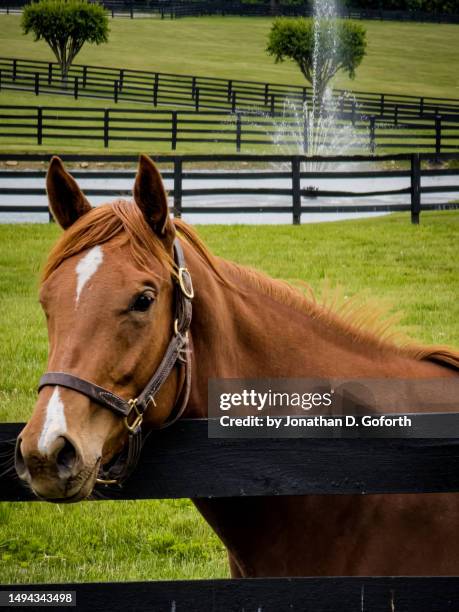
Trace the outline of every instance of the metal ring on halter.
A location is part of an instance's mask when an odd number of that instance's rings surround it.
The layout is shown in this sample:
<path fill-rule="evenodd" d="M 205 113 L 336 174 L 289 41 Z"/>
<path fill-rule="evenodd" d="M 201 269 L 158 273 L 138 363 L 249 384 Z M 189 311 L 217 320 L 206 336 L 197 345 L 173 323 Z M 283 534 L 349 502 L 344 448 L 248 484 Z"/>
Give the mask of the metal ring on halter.
<path fill-rule="evenodd" d="M 194 290 L 192 282 L 190 273 L 186 267 L 178 267 L 178 281 L 181 289 L 184 295 L 189 299 L 194 299 Z M 186 283 L 184 282 L 186 277 Z"/>
<path fill-rule="evenodd" d="M 114 484 L 118 484 L 118 479 L 108 479 L 96 478 L 95 482 L 98 484 L 109 485 Z"/>

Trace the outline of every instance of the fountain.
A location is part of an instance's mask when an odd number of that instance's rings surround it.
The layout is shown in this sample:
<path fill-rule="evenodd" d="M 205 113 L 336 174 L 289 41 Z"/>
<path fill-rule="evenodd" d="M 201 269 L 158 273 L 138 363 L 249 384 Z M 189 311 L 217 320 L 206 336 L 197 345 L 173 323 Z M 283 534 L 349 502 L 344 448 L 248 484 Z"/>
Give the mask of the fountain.
<path fill-rule="evenodd" d="M 284 100 L 282 116 L 275 124 L 272 136 L 273 142 L 281 153 L 314 156 L 341 155 L 350 154 L 358 149 L 362 152 L 368 150 L 368 137 L 355 127 L 355 121 L 350 119 L 344 120 L 341 116 L 343 107 L 352 108 L 352 116 L 354 120 L 358 109 L 354 96 L 348 92 L 343 93 L 340 97 L 334 96 L 330 84 L 325 87 L 319 76 L 322 72 L 326 62 L 330 63 L 339 51 L 337 30 L 337 10 L 335 0 L 314 0 L 314 14 L 313 21 L 314 43 L 312 81 L 312 92 L 308 99 L 301 101 L 290 99 Z M 322 170 L 326 164 L 321 162 L 303 163 L 303 170 Z"/>

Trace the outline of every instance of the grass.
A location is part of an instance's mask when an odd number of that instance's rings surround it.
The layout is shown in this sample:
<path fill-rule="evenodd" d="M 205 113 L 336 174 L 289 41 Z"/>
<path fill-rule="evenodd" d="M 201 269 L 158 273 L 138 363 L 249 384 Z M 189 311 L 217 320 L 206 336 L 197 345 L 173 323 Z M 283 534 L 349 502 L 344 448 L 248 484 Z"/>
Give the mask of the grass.
<path fill-rule="evenodd" d="M 267 36 L 272 22 L 271 18 L 223 17 L 201 17 L 173 20 L 141 19 L 115 19 L 110 22 L 110 39 L 108 44 L 99 46 L 86 45 L 76 59 L 77 63 L 83 63 L 217 77 L 297 84 L 304 84 L 304 80 L 298 68 L 291 62 L 276 64 L 265 52 Z M 455 67 L 459 60 L 459 49 L 456 43 L 459 33 L 459 25 L 386 22 L 362 22 L 367 30 L 368 49 L 367 54 L 357 72 L 357 77 L 353 82 L 344 76 L 337 77 L 336 86 L 361 90 L 443 97 L 459 97 L 459 78 Z M 33 42 L 33 36 L 22 36 L 20 29 L 20 16 L 2 15 L 0 19 L 0 56 L 18 57 L 51 60 L 53 56 L 45 42 Z"/>
<path fill-rule="evenodd" d="M 459 227 L 459 211 L 422 213 L 421 226 L 411 226 L 407 214 L 398 214 L 376 219 L 298 226 L 201 226 L 198 232 L 216 254 L 265 270 L 273 276 L 293 281 L 303 279 L 319 290 L 326 277 L 333 285 L 341 284 L 350 294 L 367 289 L 374 296 L 393 303 L 405 313 L 401 325 L 415 337 L 423 341 L 459 345 L 459 272 L 457 258 L 457 238 Z M 68 507 L 43 504 L 0 504 L 0 574 L 4 583 L 167 579 L 224 577 L 228 575 L 224 549 L 188 500 L 127 502 L 91 502 Z M 55 225 L 0 225 L 0 420 L 19 421 L 27 419 L 34 403 L 36 383 L 46 364 L 47 341 L 44 320 L 37 301 L 38 272 L 59 231 Z"/>

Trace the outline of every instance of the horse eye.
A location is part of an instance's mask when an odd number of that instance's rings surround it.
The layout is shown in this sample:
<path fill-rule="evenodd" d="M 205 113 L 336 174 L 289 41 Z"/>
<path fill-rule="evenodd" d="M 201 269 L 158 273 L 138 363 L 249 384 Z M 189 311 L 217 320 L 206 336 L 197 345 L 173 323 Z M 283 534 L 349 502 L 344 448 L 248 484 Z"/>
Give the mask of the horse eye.
<path fill-rule="evenodd" d="M 130 309 L 136 311 L 144 312 L 148 310 L 152 304 L 154 300 L 154 296 L 149 293 L 143 293 L 136 298 L 132 305 Z"/>

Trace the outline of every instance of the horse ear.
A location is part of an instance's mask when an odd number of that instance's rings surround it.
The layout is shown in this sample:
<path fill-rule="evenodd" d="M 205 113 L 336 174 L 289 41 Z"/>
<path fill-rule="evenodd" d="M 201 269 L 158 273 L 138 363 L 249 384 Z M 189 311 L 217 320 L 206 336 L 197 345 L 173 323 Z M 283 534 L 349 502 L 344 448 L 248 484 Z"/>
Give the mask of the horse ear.
<path fill-rule="evenodd" d="M 53 216 L 62 228 L 66 229 L 72 225 L 75 221 L 86 213 L 91 210 L 91 206 L 73 177 L 66 171 L 62 162 L 59 157 L 54 156 L 51 160 L 47 174 L 46 185 L 49 203 Z"/>
<path fill-rule="evenodd" d="M 134 200 L 142 212 L 147 222 L 158 236 L 170 246 L 176 233 L 173 224 L 170 219 L 167 195 L 163 183 L 161 175 L 159 171 L 151 159 L 145 155 L 141 155 L 139 159 L 139 164 L 134 186 Z"/>

